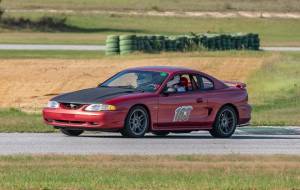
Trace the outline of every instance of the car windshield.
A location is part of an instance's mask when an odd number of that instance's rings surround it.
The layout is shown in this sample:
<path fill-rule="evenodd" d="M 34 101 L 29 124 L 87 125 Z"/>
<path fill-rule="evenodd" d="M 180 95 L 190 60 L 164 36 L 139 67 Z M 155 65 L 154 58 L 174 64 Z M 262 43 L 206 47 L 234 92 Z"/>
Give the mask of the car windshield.
<path fill-rule="evenodd" d="M 126 72 L 121 72 L 117 74 L 110 79 L 101 84 L 100 87 L 107 87 L 124 88 L 133 89 L 139 91 L 152 92 L 156 91 L 167 77 L 168 73 L 163 72 L 147 71 L 124 71 Z"/>

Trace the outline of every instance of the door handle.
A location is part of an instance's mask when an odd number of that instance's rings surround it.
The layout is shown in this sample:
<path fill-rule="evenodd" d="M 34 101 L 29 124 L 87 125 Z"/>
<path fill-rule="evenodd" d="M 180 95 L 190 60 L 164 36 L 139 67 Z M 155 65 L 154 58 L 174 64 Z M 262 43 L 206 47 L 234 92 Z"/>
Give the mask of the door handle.
<path fill-rule="evenodd" d="M 196 102 L 199 103 L 203 103 L 203 98 L 197 98 Z"/>

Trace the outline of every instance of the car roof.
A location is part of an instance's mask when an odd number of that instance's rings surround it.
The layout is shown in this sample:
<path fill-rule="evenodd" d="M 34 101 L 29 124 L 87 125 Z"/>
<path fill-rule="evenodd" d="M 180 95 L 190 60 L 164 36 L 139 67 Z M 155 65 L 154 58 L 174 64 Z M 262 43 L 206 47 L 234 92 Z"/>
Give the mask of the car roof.
<path fill-rule="evenodd" d="M 200 72 L 198 71 L 182 67 L 165 66 L 143 66 L 145 67 L 140 67 L 130 68 L 126 70 L 132 70 L 149 71 L 165 72 L 169 73 L 180 72 Z"/>

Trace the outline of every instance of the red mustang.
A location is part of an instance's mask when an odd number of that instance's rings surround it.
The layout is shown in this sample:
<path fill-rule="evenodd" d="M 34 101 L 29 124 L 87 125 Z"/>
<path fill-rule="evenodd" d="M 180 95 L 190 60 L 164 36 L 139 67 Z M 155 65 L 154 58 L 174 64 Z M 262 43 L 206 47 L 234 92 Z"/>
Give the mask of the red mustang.
<path fill-rule="evenodd" d="M 251 117 L 251 107 L 248 103 L 248 95 L 244 83 L 223 82 L 215 78 L 204 73 L 189 69 L 174 67 L 141 67 L 128 69 L 118 73 L 101 84 L 97 87 L 64 94 L 55 97 L 49 101 L 47 106 L 43 111 L 43 116 L 46 123 L 59 129 L 65 134 L 71 136 L 77 136 L 86 131 L 94 130 L 99 131 L 109 131 L 120 132 L 123 136 L 130 137 L 143 137 L 146 132 L 151 132 L 156 135 L 164 136 L 171 132 L 176 133 L 187 133 L 192 131 L 203 130 L 209 131 L 212 136 L 222 138 L 230 137 L 234 132 L 237 126 L 244 125 L 248 123 Z"/>

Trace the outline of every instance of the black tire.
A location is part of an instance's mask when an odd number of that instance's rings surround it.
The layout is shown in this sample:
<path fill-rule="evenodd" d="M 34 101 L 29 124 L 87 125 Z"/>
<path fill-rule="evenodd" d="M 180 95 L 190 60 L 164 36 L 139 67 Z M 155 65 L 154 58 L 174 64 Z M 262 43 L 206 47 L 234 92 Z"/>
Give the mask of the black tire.
<path fill-rule="evenodd" d="M 228 138 L 232 136 L 232 135 L 235 131 L 237 124 L 237 114 L 234 108 L 230 106 L 226 106 L 222 108 L 221 108 L 217 114 L 215 121 L 211 130 L 209 131 L 212 136 L 218 138 Z"/>
<path fill-rule="evenodd" d="M 75 130 L 62 128 L 59 130 L 64 134 L 68 136 L 78 136 L 84 132 L 83 130 Z"/>
<path fill-rule="evenodd" d="M 168 132 L 162 131 L 158 131 L 156 132 L 152 132 L 153 134 L 157 136 L 164 137 L 168 135 L 170 133 Z"/>
<path fill-rule="evenodd" d="M 124 129 L 121 130 L 121 134 L 125 137 L 136 138 L 143 137 L 148 130 L 149 128 L 150 123 L 150 119 L 147 111 L 144 107 L 140 106 L 134 106 L 129 112 L 126 118 L 125 123 Z"/>

